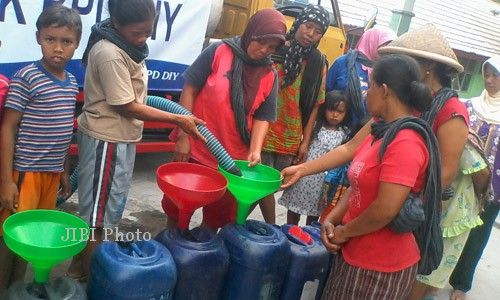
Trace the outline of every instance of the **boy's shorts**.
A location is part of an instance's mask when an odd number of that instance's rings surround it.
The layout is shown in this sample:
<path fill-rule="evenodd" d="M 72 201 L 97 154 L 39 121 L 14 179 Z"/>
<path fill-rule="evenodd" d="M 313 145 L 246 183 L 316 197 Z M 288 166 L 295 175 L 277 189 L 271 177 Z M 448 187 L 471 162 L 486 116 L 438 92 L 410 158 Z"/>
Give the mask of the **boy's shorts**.
<path fill-rule="evenodd" d="M 91 227 L 99 228 L 116 226 L 120 222 L 125 206 L 131 184 L 136 152 L 135 144 L 115 143 L 101 141 L 78 131 L 79 163 L 78 186 L 79 208 L 80 215 Z"/>
<path fill-rule="evenodd" d="M 262 164 L 272 167 L 278 170 L 278 171 L 282 171 L 283 169 L 292 165 L 295 157 L 294 155 L 290 155 L 282 154 L 271 152 L 267 152 L 263 151 L 261 154 L 261 158 Z"/>
<path fill-rule="evenodd" d="M 54 209 L 56 204 L 56 199 L 59 188 L 60 187 L 61 173 L 37 172 L 25 172 L 13 171 L 13 181 L 17 184 L 19 192 L 18 201 L 18 206 L 16 210 L 17 212 L 34 209 Z M 10 210 L 0 208 L 0 236 L 4 234 L 2 228 L 3 223 L 12 213 Z"/>
<path fill-rule="evenodd" d="M 227 189 L 222 198 L 219 200 L 203 207 L 203 223 L 207 225 L 208 227 L 216 229 L 235 222 L 236 218 L 237 204 L 234 196 Z M 162 206 L 168 217 L 178 222 L 179 211 L 176 205 L 164 194 L 162 201 Z M 191 158 L 189 162 L 202 164 Z"/>

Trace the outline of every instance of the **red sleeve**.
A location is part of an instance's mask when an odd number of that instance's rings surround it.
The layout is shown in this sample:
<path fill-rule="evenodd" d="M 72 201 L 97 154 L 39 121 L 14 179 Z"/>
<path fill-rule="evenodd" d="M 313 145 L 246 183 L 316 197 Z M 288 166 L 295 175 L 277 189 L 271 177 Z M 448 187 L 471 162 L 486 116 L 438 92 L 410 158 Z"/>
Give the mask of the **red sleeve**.
<path fill-rule="evenodd" d="M 8 86 L 9 81 L 6 77 L 0 74 L 0 119 L 1 121 L 4 103 L 8 92 L 8 90 L 9 84 Z"/>
<path fill-rule="evenodd" d="M 439 127 L 447 121 L 454 117 L 461 116 L 469 128 L 469 115 L 465 104 L 460 101 L 457 97 L 452 97 L 446 102 L 442 108 L 437 114 L 432 127 L 434 132 L 436 133 Z"/>
<path fill-rule="evenodd" d="M 380 181 L 399 184 L 413 188 L 418 191 L 422 189 L 424 181 L 429 158 L 427 148 L 423 139 L 415 130 L 405 129 L 399 132 L 387 148 L 382 159 L 380 177 Z"/>
<path fill-rule="evenodd" d="M 0 74 L 0 103 L 2 106 L 8 91 L 8 86 L 9 80 L 4 76 Z"/>

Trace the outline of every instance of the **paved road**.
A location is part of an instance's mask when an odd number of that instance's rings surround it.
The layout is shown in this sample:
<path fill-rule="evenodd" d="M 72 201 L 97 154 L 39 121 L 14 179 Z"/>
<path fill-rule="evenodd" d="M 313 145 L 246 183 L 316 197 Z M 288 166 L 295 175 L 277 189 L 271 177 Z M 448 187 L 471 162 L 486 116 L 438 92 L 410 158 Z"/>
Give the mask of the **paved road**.
<path fill-rule="evenodd" d="M 137 157 L 132 188 L 130 189 L 129 199 L 124 214 L 124 218 L 121 225 L 121 229 L 128 231 L 135 231 L 138 229 L 143 232 L 148 231 L 154 236 L 164 228 L 166 223 L 166 218 L 161 207 L 161 200 L 162 194 L 156 183 L 155 172 L 157 167 L 161 164 L 169 161 L 170 156 L 167 154 L 141 154 Z M 469 294 L 468 299 L 481 300 L 500 299 L 500 229 L 494 228 L 490 241 L 477 270 L 473 289 Z M 277 212 L 277 224 L 283 224 L 286 220 L 286 209 L 278 205 Z M 76 207 L 76 197 L 73 196 L 63 207 L 68 210 L 74 210 Z M 200 211 L 196 211 L 191 220 L 191 226 L 197 226 L 201 221 Z M 450 288 L 447 288 L 440 293 L 439 300 L 449 299 Z M 53 272 L 55 276 L 64 273 L 67 263 L 60 266 Z M 263 220 L 258 208 L 249 217 L 254 219 Z"/>

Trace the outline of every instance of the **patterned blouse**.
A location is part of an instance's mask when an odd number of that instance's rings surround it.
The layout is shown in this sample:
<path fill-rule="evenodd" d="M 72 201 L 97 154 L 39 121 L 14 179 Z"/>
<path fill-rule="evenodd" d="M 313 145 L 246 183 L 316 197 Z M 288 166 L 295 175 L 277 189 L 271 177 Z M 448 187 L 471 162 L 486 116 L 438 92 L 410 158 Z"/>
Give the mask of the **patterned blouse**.
<path fill-rule="evenodd" d="M 470 117 L 470 128 L 474 130 L 477 133 L 484 143 L 486 156 L 490 165 L 492 172 L 492 182 L 493 192 L 490 197 L 490 201 L 500 204 L 500 159 L 498 150 L 500 137 L 500 124 L 490 124 L 479 118 L 475 112 L 470 99 L 466 103 L 466 104 Z"/>
<path fill-rule="evenodd" d="M 306 63 L 304 63 L 301 71 L 294 82 L 289 86 L 279 91 L 277 102 L 277 118 L 275 122 L 270 124 L 269 129 L 266 135 L 263 145 L 263 151 L 296 156 L 302 139 L 302 131 L 303 125 L 301 119 L 300 102 L 300 89 Z M 327 69 L 325 65 L 323 72 L 323 77 L 321 86 L 317 97 L 316 106 L 321 105 L 325 100 L 325 82 Z M 275 64 L 279 79 L 279 86 L 283 84 L 284 72 L 283 64 Z"/>

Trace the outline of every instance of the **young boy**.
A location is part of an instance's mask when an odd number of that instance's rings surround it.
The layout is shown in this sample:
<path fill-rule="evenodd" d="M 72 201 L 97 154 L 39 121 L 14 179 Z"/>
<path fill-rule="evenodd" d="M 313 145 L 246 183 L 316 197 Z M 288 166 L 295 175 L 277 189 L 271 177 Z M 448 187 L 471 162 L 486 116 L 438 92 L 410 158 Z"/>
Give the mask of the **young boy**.
<path fill-rule="evenodd" d="M 37 28 L 36 37 L 37 42 L 41 47 L 42 59 L 21 69 L 12 77 L 4 108 L 0 138 L 1 147 L 0 152 L 0 235 L 2 235 L 1 226 L 7 217 L 17 211 L 46 208 L 54 209 L 58 189 L 62 186 L 64 193 L 69 190 L 69 182 L 65 167 L 65 161 L 72 136 L 74 111 L 78 89 L 75 77 L 64 70 L 79 44 L 82 30 L 81 20 L 78 12 L 60 5 L 54 5 L 42 12 L 36 23 Z M 0 294 L 14 281 L 23 279 L 27 265 L 8 250 L 2 238 L 0 242 Z"/>
<path fill-rule="evenodd" d="M 205 123 L 194 116 L 177 115 L 146 105 L 148 81 L 145 60 L 149 53 L 147 42 L 152 33 L 157 14 L 154 0 L 108 0 L 109 18 L 101 21 L 93 26 L 82 60 L 86 68 L 84 84 L 85 96 L 82 112 L 78 118 L 78 132 L 77 136 L 79 153 L 78 193 L 79 203 L 79 215 L 95 230 L 85 249 L 75 257 L 67 273 L 72 278 L 84 281 L 88 274 L 93 250 L 106 238 L 104 228 L 115 228 L 119 225 L 127 200 L 127 196 L 132 183 L 132 177 L 136 152 L 136 143 L 142 139 L 143 121 L 167 122 L 176 124 L 185 132 L 204 140 L 196 125 Z"/>

